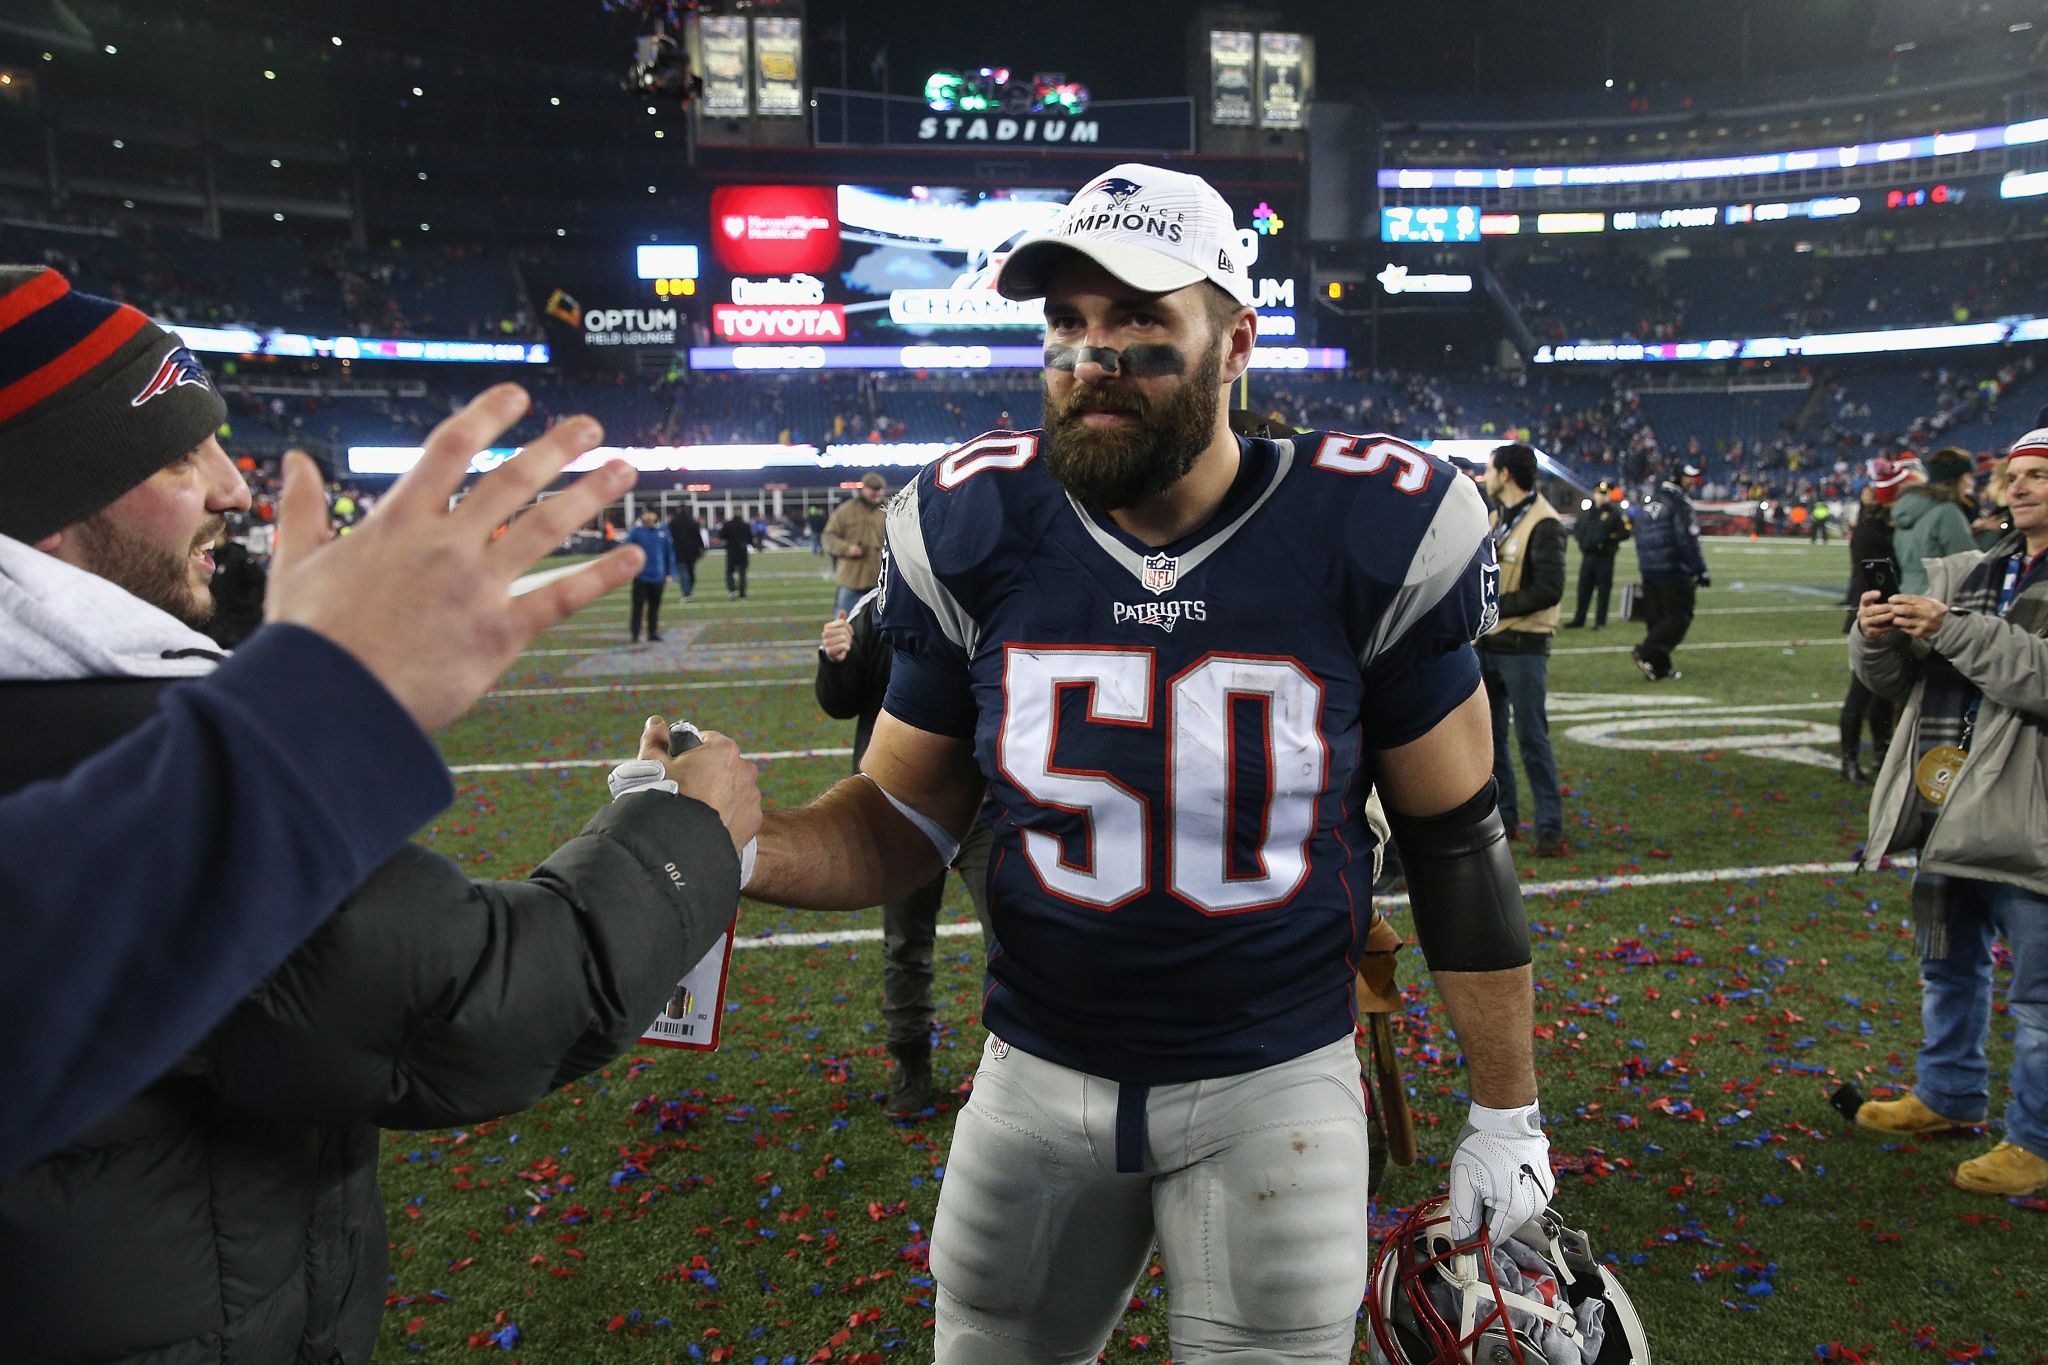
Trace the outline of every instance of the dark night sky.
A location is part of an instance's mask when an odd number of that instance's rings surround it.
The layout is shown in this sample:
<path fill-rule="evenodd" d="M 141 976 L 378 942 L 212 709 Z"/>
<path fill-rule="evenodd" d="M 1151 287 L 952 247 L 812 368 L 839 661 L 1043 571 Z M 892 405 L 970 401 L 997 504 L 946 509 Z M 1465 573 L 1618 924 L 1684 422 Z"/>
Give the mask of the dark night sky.
<path fill-rule="evenodd" d="M 1472 90 L 1476 78 L 1493 90 L 1589 89 L 1611 74 L 1619 82 L 1702 84 L 1735 79 L 1741 59 L 1742 11 L 1750 11 L 1750 69 L 1757 75 L 1868 60 L 1872 20 L 1881 0 L 1608 0 L 1426 0 L 1398 5 L 1375 0 L 1284 0 L 1275 6 L 1293 24 L 1317 35 L 1319 82 L 1324 89 L 1374 88 L 1402 92 Z M 1098 99 L 1186 94 L 1185 27 L 1194 7 L 1118 0 L 1040 0 L 1003 6 L 942 0 L 811 0 L 813 81 L 837 84 L 837 44 L 821 38 L 846 18 L 850 84 L 872 88 L 872 55 L 886 48 L 892 91 L 914 95 L 930 70 L 1000 62 L 1024 73 L 1053 69 L 1088 84 Z M 623 65 L 636 22 L 592 0 L 200 0 L 194 9 L 263 28 L 296 21 L 321 34 L 332 31 L 606 68 Z M 151 4 L 129 4 L 129 13 L 147 13 Z"/>

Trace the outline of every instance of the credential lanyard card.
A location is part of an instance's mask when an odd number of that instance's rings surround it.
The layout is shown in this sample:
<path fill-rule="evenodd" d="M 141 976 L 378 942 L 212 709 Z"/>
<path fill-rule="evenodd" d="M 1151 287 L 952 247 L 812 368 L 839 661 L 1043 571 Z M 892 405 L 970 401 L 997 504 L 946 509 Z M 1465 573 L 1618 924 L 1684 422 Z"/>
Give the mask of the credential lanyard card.
<path fill-rule="evenodd" d="M 711 1052 L 718 1047 L 736 922 L 728 927 L 701 960 L 683 978 L 657 1018 L 641 1035 L 642 1044 Z"/>

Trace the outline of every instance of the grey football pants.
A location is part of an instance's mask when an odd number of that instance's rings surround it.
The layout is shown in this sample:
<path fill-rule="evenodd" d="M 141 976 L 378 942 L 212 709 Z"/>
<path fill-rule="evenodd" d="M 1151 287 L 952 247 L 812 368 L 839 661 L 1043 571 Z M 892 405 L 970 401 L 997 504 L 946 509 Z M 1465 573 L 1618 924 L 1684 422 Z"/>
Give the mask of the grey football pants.
<path fill-rule="evenodd" d="M 990 1037 L 954 1135 L 935 1223 L 931 1262 L 937 1285 L 936 1360 L 945 1365 L 1089 1365 L 1117 1325 L 1156 1240 L 1165 1263 L 1173 1357 L 1186 1365 L 1220 1361 L 1346 1362 L 1352 1354 L 1369 1265 L 1366 1113 L 1356 1047 L 1349 1036 L 1301 1057 L 1239 1076 L 1149 1088 L 1139 1109 L 1126 1097 L 1120 1120 L 1119 1085 L 1026 1054 Z"/>

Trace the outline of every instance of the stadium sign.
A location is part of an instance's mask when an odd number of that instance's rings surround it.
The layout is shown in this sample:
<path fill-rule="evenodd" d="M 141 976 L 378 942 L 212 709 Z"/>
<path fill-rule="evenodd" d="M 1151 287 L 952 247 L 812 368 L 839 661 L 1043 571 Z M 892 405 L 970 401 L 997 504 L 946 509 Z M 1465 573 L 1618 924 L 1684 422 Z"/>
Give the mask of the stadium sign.
<path fill-rule="evenodd" d="M 840 234 L 835 191 L 829 186 L 743 185 L 714 188 L 711 201 L 711 238 L 714 255 L 725 270 L 736 275 L 822 274 L 836 265 L 840 252 Z"/>
<path fill-rule="evenodd" d="M 786 279 L 755 280 L 737 276 L 731 282 L 731 296 L 733 304 L 757 306 L 816 306 L 825 303 L 824 282 L 814 276 L 798 273 Z"/>
<path fill-rule="evenodd" d="M 1411 274 L 1406 267 L 1390 264 L 1375 277 L 1388 295 L 1436 293 L 1471 293 L 1475 284 L 1470 274 Z"/>
<path fill-rule="evenodd" d="M 1091 120 L 1038 117 L 988 119 L 954 116 L 945 118 L 927 117 L 920 121 L 917 136 L 920 142 L 969 142 L 978 141 L 1094 144 L 1101 141 L 1100 123 Z"/>
<path fill-rule="evenodd" d="M 734 342 L 844 342 L 846 335 L 845 310 L 841 305 L 754 307 L 732 304 L 716 304 L 712 310 L 712 331 L 721 339 Z"/>
<path fill-rule="evenodd" d="M 924 87 L 927 105 L 937 113 L 972 113 L 991 112 L 1018 115 L 1053 114 L 1073 117 L 1087 109 L 1089 94 L 1088 86 L 1066 80 L 1061 73 L 1038 73 L 1029 83 L 1012 80 L 1010 69 L 985 67 L 971 73 L 942 70 L 931 74 Z"/>
<path fill-rule="evenodd" d="M 1009 108 L 934 110 L 925 99 L 821 88 L 814 92 L 814 132 L 816 144 L 825 147 L 1002 147 L 1016 149 L 1077 146 L 1092 151 L 1187 152 L 1194 149 L 1194 102 L 1190 97 L 1088 103 L 1084 112 L 1014 110 Z"/>
<path fill-rule="evenodd" d="M 583 311 L 584 345 L 591 346 L 676 345 L 679 313 L 673 308 L 650 309 L 592 309 Z"/>

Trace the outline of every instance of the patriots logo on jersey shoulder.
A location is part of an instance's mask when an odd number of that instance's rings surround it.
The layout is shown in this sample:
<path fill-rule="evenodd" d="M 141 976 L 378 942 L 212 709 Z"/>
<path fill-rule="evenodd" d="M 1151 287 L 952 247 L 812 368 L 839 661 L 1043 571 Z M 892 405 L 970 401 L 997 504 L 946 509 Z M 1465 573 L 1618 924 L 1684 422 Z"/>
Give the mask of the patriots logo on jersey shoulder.
<path fill-rule="evenodd" d="M 131 407 L 138 407 L 178 387 L 189 385 L 210 388 L 210 382 L 203 368 L 189 349 L 180 346 L 166 356 L 150 379 L 131 400 Z"/>
<path fill-rule="evenodd" d="M 1130 179 L 1121 177 L 1109 177 L 1097 183 L 1090 192 L 1106 193 L 1114 207 L 1121 207 L 1144 188 Z"/>

